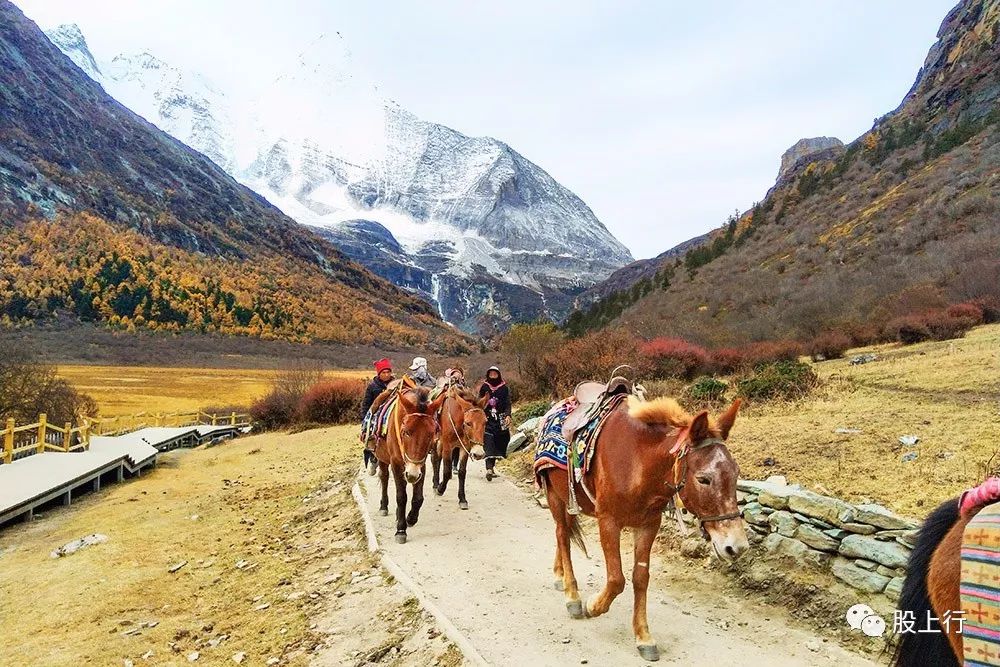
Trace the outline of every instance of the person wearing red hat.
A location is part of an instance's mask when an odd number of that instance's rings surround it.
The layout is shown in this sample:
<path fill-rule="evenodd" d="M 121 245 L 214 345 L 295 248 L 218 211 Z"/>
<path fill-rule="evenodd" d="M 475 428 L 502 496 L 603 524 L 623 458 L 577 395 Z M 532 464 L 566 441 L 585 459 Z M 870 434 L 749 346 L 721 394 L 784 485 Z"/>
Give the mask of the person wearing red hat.
<path fill-rule="evenodd" d="M 367 387 L 361 409 L 361 418 L 363 423 L 376 398 L 387 389 L 389 384 L 394 378 L 390 359 L 384 358 L 374 362 L 376 374 Z M 365 466 L 371 475 L 375 475 L 377 470 L 375 452 L 366 444 L 363 454 Z"/>

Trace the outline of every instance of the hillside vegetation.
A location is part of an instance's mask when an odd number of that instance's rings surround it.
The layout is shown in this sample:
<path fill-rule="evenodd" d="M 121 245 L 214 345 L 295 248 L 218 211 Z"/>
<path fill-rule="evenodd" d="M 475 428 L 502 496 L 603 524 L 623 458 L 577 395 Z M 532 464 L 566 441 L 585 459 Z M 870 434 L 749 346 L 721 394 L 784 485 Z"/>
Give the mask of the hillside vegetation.
<path fill-rule="evenodd" d="M 797 165 L 745 214 L 735 216 L 694 249 L 641 272 L 644 277 L 570 318 L 566 329 L 573 335 L 610 324 L 621 324 L 646 338 L 671 335 L 705 345 L 731 345 L 756 340 L 789 338 L 808 339 L 829 330 L 877 329 L 894 318 L 969 300 L 1000 296 L 1000 171 L 1000 2 L 996 0 L 963 0 L 947 17 L 912 90 L 900 106 L 846 148 Z"/>
<path fill-rule="evenodd" d="M 258 195 L 240 185 L 206 157 L 175 140 L 113 100 L 66 57 L 10 1 L 0 0 L 0 317 L 4 324 L 38 322 L 60 313 L 122 329 L 141 328 L 212 332 L 294 340 L 319 340 L 348 344 L 382 341 L 427 345 L 446 353 L 467 349 L 467 340 L 440 321 L 431 306 L 349 261 L 331 244 L 287 217 Z"/>

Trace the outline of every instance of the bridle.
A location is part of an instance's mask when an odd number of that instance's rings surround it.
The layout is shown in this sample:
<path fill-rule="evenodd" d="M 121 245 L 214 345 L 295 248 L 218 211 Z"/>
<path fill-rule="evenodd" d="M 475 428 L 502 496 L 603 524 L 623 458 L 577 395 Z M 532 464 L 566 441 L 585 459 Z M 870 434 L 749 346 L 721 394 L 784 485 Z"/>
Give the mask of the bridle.
<path fill-rule="evenodd" d="M 466 452 L 471 457 L 471 448 L 466 446 L 454 421 L 450 409 L 444 408 L 448 415 L 449 422 L 450 422 L 456 437 L 460 445 Z M 463 414 L 468 412 L 475 411 L 485 412 L 480 408 L 476 407 L 472 407 L 467 410 L 463 411 Z M 470 442 L 472 446 L 483 446 L 483 443 L 477 443 L 470 438 Z"/>
<path fill-rule="evenodd" d="M 412 465 L 423 465 L 427 462 L 414 460 L 407 455 L 401 435 L 401 406 L 397 405 L 394 411 L 394 415 L 393 424 L 396 438 L 399 448 L 400 453 L 404 461 Z M 413 416 L 434 418 L 433 415 L 429 415 L 418 413 Z"/>
<path fill-rule="evenodd" d="M 666 480 L 665 484 L 672 492 L 669 504 L 674 505 L 674 496 L 679 497 L 680 491 L 686 486 L 687 466 L 687 454 L 692 451 L 715 446 L 727 447 L 725 441 L 719 438 L 707 438 L 694 445 L 688 444 L 680 449 L 672 467 L 674 475 L 674 481 Z M 704 524 L 738 518 L 742 516 L 740 512 L 736 511 L 731 513 L 702 517 L 693 512 L 690 512 L 698 522 L 703 536 L 707 535 Z M 678 465 L 680 469 L 678 476 Z"/>

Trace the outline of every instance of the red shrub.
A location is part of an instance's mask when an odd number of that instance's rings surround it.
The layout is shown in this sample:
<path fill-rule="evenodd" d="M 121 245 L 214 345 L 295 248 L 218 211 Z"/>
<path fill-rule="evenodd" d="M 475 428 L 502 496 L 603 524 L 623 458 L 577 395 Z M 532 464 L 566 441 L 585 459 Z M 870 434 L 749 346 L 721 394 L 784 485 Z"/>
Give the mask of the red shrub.
<path fill-rule="evenodd" d="M 255 423 L 255 427 L 259 427 L 266 430 L 270 430 L 287 427 L 293 422 L 296 416 L 298 399 L 296 395 L 287 391 L 275 389 L 264 397 L 254 402 L 249 411 Z"/>
<path fill-rule="evenodd" d="M 706 350 L 701 347 L 676 338 L 657 338 L 640 344 L 640 353 L 649 360 L 654 378 L 660 378 L 675 377 L 685 379 L 691 379 L 708 369 L 709 356 Z"/>
<path fill-rule="evenodd" d="M 710 356 L 710 363 L 712 372 L 725 375 L 732 374 L 737 372 L 751 365 L 746 354 L 745 350 L 736 348 L 720 348 L 711 351 Z"/>
<path fill-rule="evenodd" d="M 965 302 L 952 305 L 947 308 L 947 315 L 952 318 L 969 320 L 975 322 L 976 325 L 984 323 L 984 308 L 973 302 Z"/>
<path fill-rule="evenodd" d="M 960 337 L 977 324 L 975 319 L 964 317 L 954 317 L 944 310 L 934 310 L 918 314 L 910 315 L 894 319 L 887 324 L 887 332 L 893 334 L 896 339 L 905 344 L 911 344 L 928 340 L 945 340 Z"/>
<path fill-rule="evenodd" d="M 357 421 L 364 392 L 364 383 L 342 378 L 322 381 L 309 388 L 300 399 L 298 405 L 297 416 L 301 421 L 329 424 L 336 424 Z"/>
<path fill-rule="evenodd" d="M 991 296 L 988 296 L 975 299 L 971 302 L 982 310 L 984 323 L 991 323 L 1000 322 L 1000 297 Z"/>
<path fill-rule="evenodd" d="M 815 360 L 841 358 L 846 350 L 852 346 L 852 340 L 847 334 L 832 331 L 821 334 L 811 341 L 807 346 L 808 353 Z"/>
<path fill-rule="evenodd" d="M 623 329 L 613 329 L 591 334 L 570 341 L 544 356 L 542 362 L 549 375 L 551 387 L 557 395 L 562 395 L 571 390 L 581 381 L 594 379 L 607 381 L 613 369 L 620 364 L 631 364 L 635 370 L 626 372 L 640 378 L 649 371 L 648 363 L 639 351 L 639 340 Z"/>
<path fill-rule="evenodd" d="M 746 346 L 745 353 L 749 364 L 755 367 L 761 364 L 779 361 L 797 361 L 804 353 L 803 345 L 795 341 L 764 341 L 752 343 Z"/>

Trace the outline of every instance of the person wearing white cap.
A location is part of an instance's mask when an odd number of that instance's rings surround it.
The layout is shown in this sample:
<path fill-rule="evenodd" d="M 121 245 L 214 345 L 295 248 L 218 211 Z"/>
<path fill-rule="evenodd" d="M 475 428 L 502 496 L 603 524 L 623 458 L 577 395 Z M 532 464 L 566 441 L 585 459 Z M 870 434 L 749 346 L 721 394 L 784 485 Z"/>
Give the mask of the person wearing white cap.
<path fill-rule="evenodd" d="M 436 379 L 429 372 L 427 368 L 427 360 L 422 357 L 415 357 L 410 365 L 409 370 L 411 371 L 410 376 L 418 386 L 422 386 L 431 388 L 435 387 L 437 383 Z"/>

